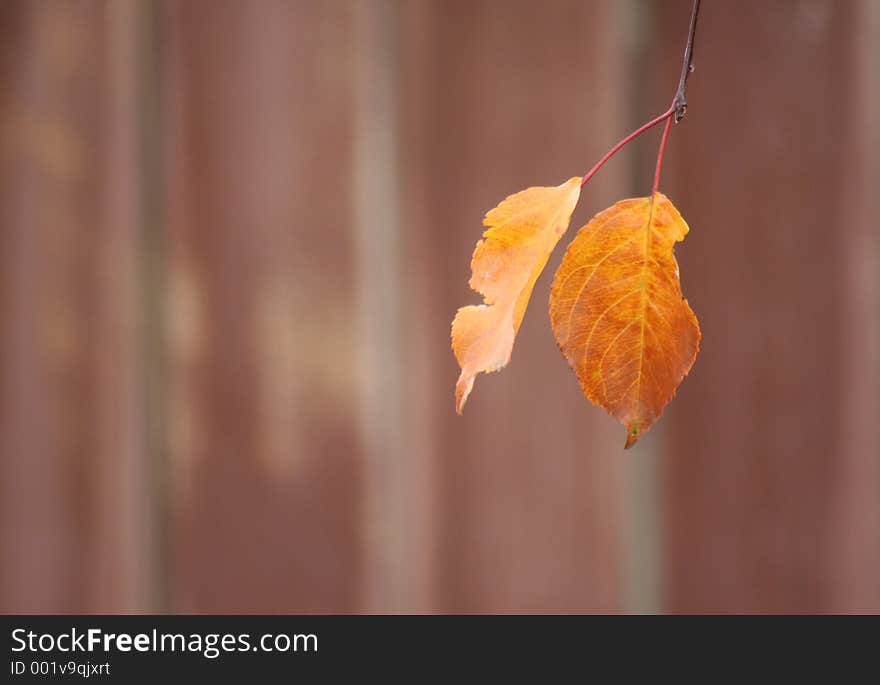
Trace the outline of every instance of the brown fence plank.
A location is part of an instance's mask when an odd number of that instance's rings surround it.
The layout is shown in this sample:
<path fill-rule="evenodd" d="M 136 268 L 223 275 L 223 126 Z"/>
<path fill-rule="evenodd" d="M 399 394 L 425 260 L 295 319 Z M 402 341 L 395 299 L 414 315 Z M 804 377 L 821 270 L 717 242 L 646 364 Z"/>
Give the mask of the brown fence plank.
<path fill-rule="evenodd" d="M 352 383 L 354 376 L 353 256 L 348 223 L 352 125 L 351 8 L 350 3 L 220 2 L 166 2 L 162 26 L 167 42 L 169 281 L 171 476 L 175 488 L 173 518 L 174 544 L 172 601 L 176 608 L 197 611 L 343 611 L 357 609 L 359 461 Z"/>
<path fill-rule="evenodd" d="M 688 117 L 671 137 L 664 186 L 693 228 L 679 251 L 684 290 L 702 323 L 702 353 L 667 415 L 670 438 L 665 464 L 667 609 L 678 611 L 873 611 L 880 608 L 880 521 L 877 347 L 877 172 L 876 121 L 868 121 L 870 99 L 876 104 L 876 23 L 868 20 L 877 3 L 867 2 L 703 2 Z M 657 83 L 675 83 L 690 2 L 658 3 L 654 42 L 666 55 L 655 71 Z"/>
<path fill-rule="evenodd" d="M 620 3 L 448 2 L 406 2 L 401 33 L 401 153 L 406 299 L 405 354 L 411 374 L 407 388 L 409 419 L 418 427 L 431 464 L 429 496 L 433 497 L 435 608 L 448 611 L 569 611 L 621 608 L 620 435 L 610 420 L 588 407 L 554 343 L 546 311 L 550 277 L 558 264 L 558 254 L 537 286 L 507 370 L 479 378 L 463 418 L 455 416 L 452 390 L 459 371 L 449 347 L 449 325 L 457 307 L 479 300 L 467 287 L 469 259 L 481 229 L 482 214 L 507 195 L 530 185 L 553 185 L 581 172 L 622 130 L 624 95 L 616 83 L 626 67 L 616 29 L 621 19 Z M 572 222 L 571 235 L 593 211 L 617 198 L 623 187 L 625 162 L 597 178 Z"/>
<path fill-rule="evenodd" d="M 137 164 L 134 78 L 137 16 L 132 2 L 104 3 L 85 1 L 64 3 L 7 2 L 0 9 L 0 67 L 4 86 L 0 110 L 0 270 L 3 274 L 0 346 L 0 453 L 2 569 L 0 573 L 0 606 L 4 612 L 132 611 L 147 609 L 152 601 L 152 528 L 147 506 L 149 488 L 140 448 L 137 282 L 136 256 L 138 243 Z"/>

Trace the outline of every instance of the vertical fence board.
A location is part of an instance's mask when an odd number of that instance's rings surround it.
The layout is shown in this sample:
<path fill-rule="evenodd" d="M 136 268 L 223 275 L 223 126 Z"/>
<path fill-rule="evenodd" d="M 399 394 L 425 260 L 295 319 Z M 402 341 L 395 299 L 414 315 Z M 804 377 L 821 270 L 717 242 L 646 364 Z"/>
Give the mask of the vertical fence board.
<path fill-rule="evenodd" d="M 136 13 L 131 2 L 106 4 L 86 0 L 64 3 L 8 2 L 0 10 L 0 65 L 4 86 L 0 110 L 0 250 L 2 339 L 0 398 L 0 452 L 3 559 L 0 604 L 5 612 L 143 611 L 151 602 L 150 560 L 152 544 L 140 440 L 137 359 L 137 278 L 134 263 L 138 241 L 136 131 L 133 84 Z"/>
<path fill-rule="evenodd" d="M 348 224 L 352 126 L 351 5 L 349 2 L 166 2 L 163 26 L 168 43 L 168 163 L 170 394 L 172 480 L 175 488 L 173 598 L 176 607 L 197 611 L 345 611 L 357 608 L 359 457 L 352 385 L 354 376 L 353 256 Z"/>
<path fill-rule="evenodd" d="M 696 49 L 697 69 L 689 85 L 691 106 L 686 120 L 671 133 L 664 186 L 693 229 L 678 253 L 685 293 L 702 323 L 702 352 L 666 416 L 670 437 L 665 463 L 667 531 L 666 608 L 676 611 L 868 611 L 880 609 L 880 585 L 878 397 L 876 330 L 878 316 L 876 202 L 876 122 L 866 119 L 868 99 L 876 96 L 877 47 L 867 29 L 871 2 L 703 3 Z M 654 82 L 675 86 L 691 2 L 657 3 L 656 45 L 666 56 L 656 67 Z"/>
<path fill-rule="evenodd" d="M 406 2 L 402 19 L 401 74 L 401 165 L 405 259 L 402 278 L 408 285 L 406 347 L 412 373 L 407 392 L 411 420 L 425 431 L 420 438 L 430 451 L 435 541 L 433 579 L 437 608 L 446 611 L 570 611 L 620 608 L 620 436 L 612 424 L 587 406 L 569 369 L 556 350 L 546 313 L 550 280 L 561 256 L 557 254 L 537 285 L 514 350 L 511 365 L 499 374 L 479 376 L 463 417 L 454 414 L 453 387 L 459 371 L 449 347 L 450 324 L 457 307 L 480 300 L 467 286 L 470 256 L 480 235 L 482 214 L 507 195 L 531 185 L 557 184 L 580 172 L 621 129 L 623 94 L 617 84 L 626 64 L 617 37 L 620 3 L 448 2 Z M 569 238 L 595 209 L 622 192 L 625 165 L 598 177 L 572 222 Z"/>

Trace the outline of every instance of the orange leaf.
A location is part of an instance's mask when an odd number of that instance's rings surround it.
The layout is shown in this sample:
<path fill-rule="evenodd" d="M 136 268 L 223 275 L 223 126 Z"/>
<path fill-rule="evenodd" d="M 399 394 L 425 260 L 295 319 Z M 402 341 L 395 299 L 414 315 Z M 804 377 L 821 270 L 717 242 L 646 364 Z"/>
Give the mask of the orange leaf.
<path fill-rule="evenodd" d="M 555 276 L 550 299 L 551 322 L 558 345 L 575 372 L 587 398 L 608 411 L 627 427 L 626 447 L 631 447 L 658 418 L 696 358 L 700 337 L 697 319 L 681 293 L 677 263 L 673 255 L 674 243 L 683 240 L 689 228 L 673 204 L 660 192 L 651 197 L 623 200 L 595 216 L 573 239 Z"/>
<path fill-rule="evenodd" d="M 510 196 L 486 214 L 483 224 L 488 228 L 477 245 L 472 258 L 470 287 L 484 296 L 484 305 L 460 307 L 452 324 L 452 348 L 462 370 L 456 386 L 456 411 L 461 413 L 478 373 L 497 371 L 509 362 L 515 337 L 521 323 L 534 286 L 555 246 L 568 227 L 569 221 L 580 194 L 580 177 L 575 177 L 556 187 L 532 187 Z"/>

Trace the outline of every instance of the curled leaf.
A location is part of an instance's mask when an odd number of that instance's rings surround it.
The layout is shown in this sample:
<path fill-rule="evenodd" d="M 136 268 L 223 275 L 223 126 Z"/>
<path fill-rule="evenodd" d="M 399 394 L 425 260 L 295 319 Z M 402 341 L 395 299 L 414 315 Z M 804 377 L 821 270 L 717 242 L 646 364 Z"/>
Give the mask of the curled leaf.
<path fill-rule="evenodd" d="M 521 323 L 534 286 L 555 246 L 568 227 L 571 215 L 580 195 L 580 177 L 575 177 L 556 187 L 532 187 L 508 197 L 486 215 L 483 224 L 487 227 L 472 256 L 470 287 L 484 296 L 484 304 L 463 307 L 458 310 L 452 325 L 452 347 L 462 372 L 456 384 L 456 411 L 461 413 L 478 373 L 497 371 L 509 362 L 515 337 Z"/>
<path fill-rule="evenodd" d="M 673 254 L 674 243 L 683 240 L 689 228 L 673 204 L 660 192 L 651 197 L 623 200 L 595 216 L 573 239 L 555 276 L 550 299 L 551 323 L 558 345 L 575 372 L 586 397 L 624 423 L 627 433 L 625 447 L 631 447 L 657 419 L 697 357 L 700 335 L 697 319 L 681 293 L 677 263 Z"/>

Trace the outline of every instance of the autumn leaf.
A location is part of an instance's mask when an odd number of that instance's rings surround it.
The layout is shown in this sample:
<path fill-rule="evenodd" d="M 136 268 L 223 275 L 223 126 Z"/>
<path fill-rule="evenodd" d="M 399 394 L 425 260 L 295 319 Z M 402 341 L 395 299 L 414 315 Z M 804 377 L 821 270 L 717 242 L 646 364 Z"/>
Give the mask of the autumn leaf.
<path fill-rule="evenodd" d="M 458 310 L 452 325 L 452 348 L 462 370 L 456 385 L 456 411 L 460 414 L 466 402 L 478 373 L 498 371 L 509 362 L 516 334 L 520 326 L 534 286 L 555 246 L 568 227 L 571 215 L 580 196 L 581 178 L 575 177 L 556 187 L 532 187 L 508 197 L 486 215 L 483 224 L 487 227 L 472 256 L 470 287 L 484 296 L 484 304 L 463 307 Z"/>
<path fill-rule="evenodd" d="M 452 346 L 462 371 L 456 385 L 456 409 L 460 415 L 478 373 L 496 371 L 508 364 L 515 338 L 536 281 L 568 224 L 582 188 L 621 148 L 653 127 L 664 124 L 656 161 L 652 196 L 623 201 L 595 216 L 572 241 L 555 276 L 550 299 L 551 322 L 559 347 L 576 373 L 586 397 L 619 419 L 627 429 L 626 448 L 631 447 L 657 420 L 696 358 L 701 336 L 697 320 L 681 292 L 678 268 L 673 253 L 675 243 L 683 240 L 689 229 L 676 208 L 658 190 L 667 140 L 673 123 L 679 123 L 687 112 L 686 82 L 694 70 L 693 50 L 700 0 L 694 2 L 678 87 L 667 110 L 621 139 L 581 178 L 575 177 L 555 188 L 535 187 L 511 196 L 486 215 L 484 223 L 488 228 L 473 254 L 470 286 L 484 296 L 484 305 L 461 307 L 452 324 Z"/>
<path fill-rule="evenodd" d="M 551 323 L 559 347 L 577 375 L 586 397 L 624 423 L 627 433 L 625 447 L 631 447 L 658 418 L 696 358 L 701 335 L 696 318 L 680 291 L 678 266 L 673 255 L 674 244 L 684 239 L 689 228 L 673 204 L 661 192 L 649 197 L 623 200 L 597 215 L 579 231 L 566 252 L 551 289 L 550 306 Z"/>

